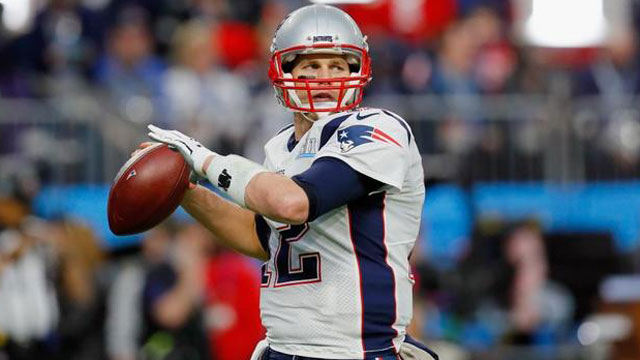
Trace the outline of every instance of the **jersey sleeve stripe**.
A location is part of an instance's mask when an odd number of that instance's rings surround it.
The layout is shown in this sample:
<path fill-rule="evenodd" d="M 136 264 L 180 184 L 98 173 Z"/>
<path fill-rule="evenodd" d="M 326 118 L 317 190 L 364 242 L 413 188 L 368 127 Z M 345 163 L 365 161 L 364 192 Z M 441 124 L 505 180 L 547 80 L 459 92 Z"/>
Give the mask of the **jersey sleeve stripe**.
<path fill-rule="evenodd" d="M 402 147 L 395 139 L 386 133 L 379 129 L 374 129 L 374 131 L 371 138 L 375 138 L 386 142 L 391 142 L 400 147 Z"/>
<path fill-rule="evenodd" d="M 395 278 L 392 270 L 387 261 L 388 254 L 385 243 L 384 207 L 386 193 L 382 192 L 366 197 L 350 203 L 348 207 L 350 236 L 355 250 L 360 276 L 362 311 L 362 335 L 364 352 L 368 353 L 393 348 L 393 339 L 398 335 L 393 326 L 396 320 Z"/>
<path fill-rule="evenodd" d="M 409 127 L 405 121 L 403 119 L 389 111 L 385 110 L 382 110 L 383 112 L 397 121 L 404 128 L 407 133 L 407 135 L 408 143 L 411 144 L 411 132 Z"/>

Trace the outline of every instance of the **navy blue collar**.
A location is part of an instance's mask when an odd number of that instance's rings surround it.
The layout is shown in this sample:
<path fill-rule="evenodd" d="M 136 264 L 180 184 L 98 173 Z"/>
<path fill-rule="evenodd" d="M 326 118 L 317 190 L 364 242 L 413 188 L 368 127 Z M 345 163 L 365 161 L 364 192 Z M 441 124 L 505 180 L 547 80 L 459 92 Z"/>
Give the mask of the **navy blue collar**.
<path fill-rule="evenodd" d="M 295 139 L 295 131 L 293 131 L 287 142 L 287 147 L 289 152 L 291 152 L 295 147 L 298 143 L 298 140 Z"/>

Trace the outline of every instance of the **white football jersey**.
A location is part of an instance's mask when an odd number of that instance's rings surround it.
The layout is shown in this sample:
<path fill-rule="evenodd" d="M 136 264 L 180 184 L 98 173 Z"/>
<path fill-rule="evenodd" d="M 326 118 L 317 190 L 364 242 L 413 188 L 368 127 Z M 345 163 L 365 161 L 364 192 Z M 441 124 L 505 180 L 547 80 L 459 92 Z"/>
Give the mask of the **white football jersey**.
<path fill-rule="evenodd" d="M 270 260 L 263 265 L 261 300 L 262 321 L 267 330 L 267 339 L 271 348 L 282 353 L 321 358 L 348 359 L 362 359 L 366 354 L 393 348 L 398 351 L 412 316 L 412 280 L 408 259 L 418 234 L 424 196 L 423 168 L 420 155 L 409 126 L 400 117 L 386 110 L 369 108 L 330 115 L 315 122 L 308 132 L 296 143 L 293 136 L 293 126 L 284 129 L 265 145 L 265 166 L 270 170 L 291 177 L 307 170 L 315 160 L 326 156 L 342 160 L 358 172 L 386 184 L 382 189 L 366 197 L 330 211 L 303 225 L 287 225 L 266 219 L 272 231 L 269 240 Z"/>

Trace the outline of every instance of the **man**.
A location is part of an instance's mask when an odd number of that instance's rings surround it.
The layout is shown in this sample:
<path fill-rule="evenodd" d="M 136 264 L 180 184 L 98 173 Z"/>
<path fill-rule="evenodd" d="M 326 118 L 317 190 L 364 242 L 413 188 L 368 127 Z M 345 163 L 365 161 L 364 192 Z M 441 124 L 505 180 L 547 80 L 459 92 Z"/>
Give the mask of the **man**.
<path fill-rule="evenodd" d="M 341 10 L 327 5 L 312 5 L 298 9 L 287 16 L 276 30 L 269 72 L 279 101 L 294 112 L 293 124 L 283 129 L 265 145 L 266 159 L 263 167 L 237 155 L 224 156 L 211 152 L 196 141 L 180 133 L 150 126 L 150 138 L 173 146 L 184 156 L 196 175 L 205 178 L 230 197 L 234 204 L 199 186 L 186 193 L 182 206 L 223 243 L 240 252 L 266 261 L 262 267 L 261 314 L 268 338 L 254 351 L 254 358 L 269 359 L 386 359 L 431 359 L 430 351 L 411 344 L 405 330 L 411 319 L 412 283 L 408 259 L 417 236 L 424 197 L 423 173 L 420 156 L 410 129 L 400 117 L 382 109 L 359 109 L 363 87 L 372 79 L 366 40 L 353 20 Z"/>

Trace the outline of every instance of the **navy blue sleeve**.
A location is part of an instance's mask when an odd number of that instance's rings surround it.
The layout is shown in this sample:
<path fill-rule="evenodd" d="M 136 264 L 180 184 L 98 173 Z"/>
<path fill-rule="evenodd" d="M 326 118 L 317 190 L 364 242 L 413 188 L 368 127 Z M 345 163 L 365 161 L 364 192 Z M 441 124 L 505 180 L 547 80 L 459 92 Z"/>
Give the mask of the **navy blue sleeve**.
<path fill-rule="evenodd" d="M 271 229 L 262 215 L 256 214 L 255 217 L 255 228 L 262 247 L 269 256 L 270 258 L 269 242 L 269 238 L 271 233 Z"/>
<path fill-rule="evenodd" d="M 307 221 L 311 221 L 331 210 L 344 205 L 382 187 L 383 183 L 371 178 L 356 171 L 343 161 L 336 158 L 328 157 L 323 157 L 313 162 L 310 168 L 292 178 L 305 192 L 309 200 L 309 215 Z"/>

